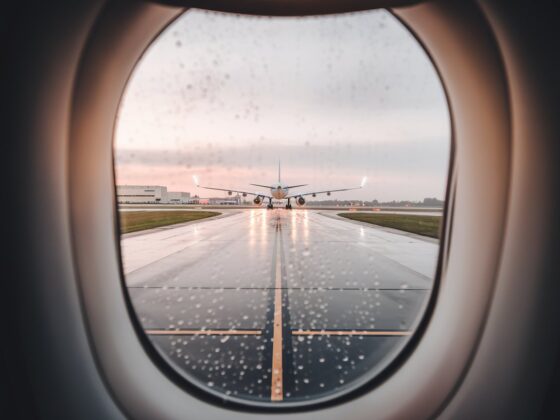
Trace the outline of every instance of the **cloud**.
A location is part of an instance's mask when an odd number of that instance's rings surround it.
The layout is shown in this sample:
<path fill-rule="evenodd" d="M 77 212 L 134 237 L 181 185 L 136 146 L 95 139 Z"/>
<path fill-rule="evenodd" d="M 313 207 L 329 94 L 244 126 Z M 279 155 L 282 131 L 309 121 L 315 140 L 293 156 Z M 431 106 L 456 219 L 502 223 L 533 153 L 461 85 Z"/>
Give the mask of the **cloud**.
<path fill-rule="evenodd" d="M 357 144 L 340 142 L 329 145 L 306 143 L 301 145 L 281 144 L 260 144 L 256 143 L 234 147 L 213 147 L 212 143 L 204 147 L 196 147 L 192 149 L 174 150 L 115 149 L 115 160 L 118 167 L 132 164 L 146 167 L 161 166 L 172 166 L 184 168 L 223 168 L 231 170 L 247 169 L 253 171 L 269 170 L 276 167 L 278 161 L 282 161 L 285 169 L 299 169 L 324 171 L 354 169 L 362 172 L 380 170 L 414 174 L 421 173 L 441 173 L 446 170 L 449 148 L 444 141 L 393 142 L 366 144 Z"/>
<path fill-rule="evenodd" d="M 161 184 L 174 189 L 193 190 L 191 174 L 199 174 L 205 182 L 238 189 L 252 182 L 267 183 L 275 179 L 277 161 L 282 160 L 284 180 L 290 183 L 309 182 L 319 189 L 358 184 L 362 176 L 367 175 L 371 181 L 363 191 L 342 193 L 341 197 L 392 199 L 420 199 L 426 196 L 442 196 L 445 186 L 449 154 L 450 120 L 442 86 L 428 56 L 402 24 L 387 11 L 378 11 L 306 18 L 269 18 L 232 15 L 193 10 L 186 13 L 167 28 L 147 51 L 134 71 L 122 101 L 115 132 L 115 156 L 118 183 Z"/>

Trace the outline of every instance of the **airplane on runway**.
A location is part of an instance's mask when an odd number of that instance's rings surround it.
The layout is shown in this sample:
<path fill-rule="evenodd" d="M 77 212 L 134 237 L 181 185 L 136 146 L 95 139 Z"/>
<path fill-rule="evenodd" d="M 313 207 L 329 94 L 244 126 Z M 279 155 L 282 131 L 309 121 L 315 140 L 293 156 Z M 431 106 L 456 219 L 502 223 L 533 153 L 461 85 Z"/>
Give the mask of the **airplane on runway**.
<path fill-rule="evenodd" d="M 297 206 L 302 206 L 305 204 L 305 200 L 304 196 L 310 196 L 315 197 L 319 194 L 325 194 L 330 196 L 332 192 L 339 192 L 359 189 L 364 188 L 367 178 L 363 176 L 360 186 L 354 187 L 310 192 L 291 194 L 289 193 L 290 188 L 298 188 L 307 186 L 309 184 L 287 185 L 283 185 L 281 181 L 281 165 L 279 161 L 278 166 L 278 179 L 276 185 L 249 184 L 258 187 L 266 188 L 270 190 L 270 195 L 267 194 L 221 188 L 204 186 L 199 185 L 199 180 L 197 176 L 193 176 L 193 180 L 197 187 L 208 189 L 210 190 L 225 191 L 230 195 L 234 193 L 238 193 L 245 197 L 248 195 L 256 196 L 253 201 L 256 205 L 260 205 L 264 199 L 268 199 L 269 203 L 267 206 L 268 210 L 273 208 L 272 199 L 282 200 L 287 200 L 286 209 L 292 209 L 291 199 L 295 199 Z"/>

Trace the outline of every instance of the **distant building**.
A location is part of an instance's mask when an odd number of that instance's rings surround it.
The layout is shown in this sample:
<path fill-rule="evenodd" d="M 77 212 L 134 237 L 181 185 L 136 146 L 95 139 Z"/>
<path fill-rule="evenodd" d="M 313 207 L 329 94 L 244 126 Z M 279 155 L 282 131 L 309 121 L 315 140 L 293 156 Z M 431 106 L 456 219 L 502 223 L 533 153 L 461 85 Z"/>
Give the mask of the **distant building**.
<path fill-rule="evenodd" d="M 117 186 L 117 199 L 118 203 L 129 203 L 131 204 L 138 203 L 146 204 L 167 203 L 167 187 L 163 186 L 149 186 L 127 185 L 120 186 Z"/>
<path fill-rule="evenodd" d="M 241 203 L 241 197 L 239 196 L 234 196 L 232 197 L 222 197 L 208 198 L 208 204 L 211 205 L 240 205 Z"/>
<path fill-rule="evenodd" d="M 207 202 L 203 202 L 205 201 L 198 196 L 199 195 L 195 195 L 191 198 L 190 199 L 189 204 L 207 204 Z"/>
<path fill-rule="evenodd" d="M 117 202 L 123 204 L 189 204 L 193 201 L 191 198 L 190 193 L 186 192 L 167 191 L 167 187 L 163 186 L 119 185 L 117 187 Z"/>
<path fill-rule="evenodd" d="M 192 202 L 191 198 L 190 193 L 186 192 L 173 192 L 169 191 L 168 193 L 167 191 L 167 202 L 170 204 L 188 204 Z"/>

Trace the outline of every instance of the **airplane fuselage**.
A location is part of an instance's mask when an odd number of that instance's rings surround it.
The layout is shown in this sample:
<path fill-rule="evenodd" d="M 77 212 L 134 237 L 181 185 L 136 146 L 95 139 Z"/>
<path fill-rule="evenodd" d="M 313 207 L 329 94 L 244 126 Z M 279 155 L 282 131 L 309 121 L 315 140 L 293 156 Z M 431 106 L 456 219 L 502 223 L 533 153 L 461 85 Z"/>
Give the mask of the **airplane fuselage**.
<path fill-rule="evenodd" d="M 282 185 L 278 183 L 275 187 L 270 189 L 271 193 L 271 196 L 275 199 L 284 199 L 288 196 L 289 190 L 288 188 L 282 187 Z"/>

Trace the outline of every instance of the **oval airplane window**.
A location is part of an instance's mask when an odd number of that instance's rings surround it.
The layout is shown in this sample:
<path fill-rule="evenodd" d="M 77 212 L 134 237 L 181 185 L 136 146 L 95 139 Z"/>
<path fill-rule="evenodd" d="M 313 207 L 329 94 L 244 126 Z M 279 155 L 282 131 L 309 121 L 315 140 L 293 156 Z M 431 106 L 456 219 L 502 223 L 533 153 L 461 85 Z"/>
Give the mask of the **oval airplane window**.
<path fill-rule="evenodd" d="M 124 284 L 138 321 L 163 369 L 187 387 L 235 404 L 271 407 L 293 407 L 326 402 L 375 384 L 405 350 L 433 299 L 451 144 L 450 118 L 443 88 L 434 67 L 419 43 L 393 15 L 383 10 L 328 16 L 288 18 L 259 17 L 190 10 L 174 21 L 153 42 L 135 68 L 122 99 L 115 130 L 114 153 Z"/>

